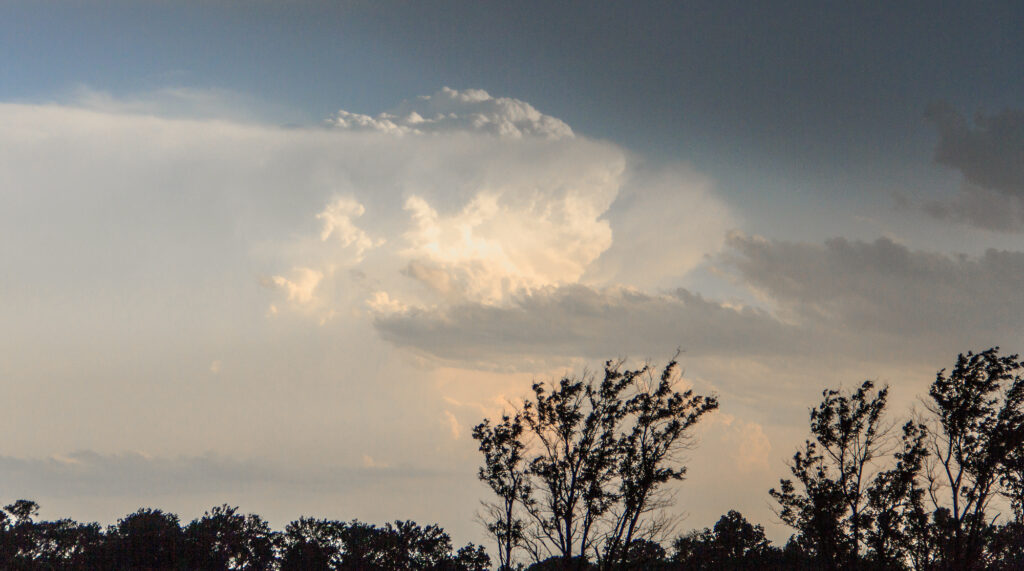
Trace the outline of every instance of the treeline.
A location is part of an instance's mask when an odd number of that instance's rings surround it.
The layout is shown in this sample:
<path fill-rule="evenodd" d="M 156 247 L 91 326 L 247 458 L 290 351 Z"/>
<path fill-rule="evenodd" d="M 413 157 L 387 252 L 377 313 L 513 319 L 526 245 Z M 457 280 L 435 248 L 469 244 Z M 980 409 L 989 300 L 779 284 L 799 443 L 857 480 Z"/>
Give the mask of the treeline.
<path fill-rule="evenodd" d="M 157 569 L 176 570 L 276 569 L 287 570 L 343 569 L 348 570 L 387 570 L 414 569 L 446 571 L 480 571 L 490 568 L 490 560 L 483 547 L 469 544 L 454 552 L 449 535 L 437 525 L 420 526 L 410 521 L 398 521 L 381 527 L 357 521 L 349 522 L 304 518 L 291 522 L 283 532 L 273 531 L 264 519 L 254 514 L 244 514 L 227 505 L 214 508 L 182 527 L 176 515 L 156 509 L 140 509 L 104 529 L 97 523 L 80 523 L 67 519 L 52 521 L 35 521 L 39 507 L 35 502 L 19 500 L 0 511 L 0 569 L 121 570 Z"/>
<path fill-rule="evenodd" d="M 771 545 L 763 528 L 731 510 L 711 528 L 679 534 L 672 484 L 686 478 L 682 454 L 695 444 L 691 430 L 718 406 L 717 397 L 679 389 L 681 378 L 675 358 L 664 368 L 623 369 L 623 362 L 607 361 L 602 375 L 588 374 L 535 385 L 521 405 L 495 420 L 486 419 L 472 430 L 484 459 L 477 475 L 493 492 L 479 516 L 497 548 L 497 570 L 779 569 L 964 571 L 1024 569 L 1024 361 L 995 349 L 959 355 L 953 368 L 939 370 L 919 410 L 897 420 L 888 412 L 888 388 L 868 381 L 851 390 L 827 389 L 809 415 L 810 436 L 789 461 L 789 476 L 768 492 L 779 519 L 795 531 L 783 546 Z M 225 504 L 182 526 L 175 514 L 144 508 L 107 527 L 68 520 L 37 521 L 38 505 L 21 499 L 0 511 L 0 569 L 246 569 L 481 570 L 493 567 L 485 548 L 471 544 L 456 550 L 443 528 L 404 521 L 384 525 L 302 518 L 275 532 L 258 514 L 243 514 Z"/>
<path fill-rule="evenodd" d="M 729 512 L 712 528 L 677 536 L 670 483 L 685 478 L 681 454 L 694 444 L 689 431 L 718 405 L 717 398 L 680 390 L 675 358 L 663 369 L 622 370 L 622 361 L 606 363 L 602 379 L 590 373 L 549 384 L 537 383 L 523 404 L 494 421 L 486 420 L 473 430 L 485 462 L 477 475 L 495 493 L 484 510 L 485 525 L 498 547 L 498 568 L 591 569 L 842 569 L 941 570 L 1024 569 L 1024 363 L 1015 355 L 1001 356 L 997 348 L 959 355 L 952 370 L 940 370 L 922 402 L 924 409 L 898 421 L 888 415 L 888 389 L 867 381 L 852 391 L 825 389 L 822 402 L 810 411 L 810 436 L 790 461 L 790 475 L 768 492 L 780 520 L 795 530 L 783 548 L 771 545 L 760 526 L 749 523 L 738 512 Z"/>

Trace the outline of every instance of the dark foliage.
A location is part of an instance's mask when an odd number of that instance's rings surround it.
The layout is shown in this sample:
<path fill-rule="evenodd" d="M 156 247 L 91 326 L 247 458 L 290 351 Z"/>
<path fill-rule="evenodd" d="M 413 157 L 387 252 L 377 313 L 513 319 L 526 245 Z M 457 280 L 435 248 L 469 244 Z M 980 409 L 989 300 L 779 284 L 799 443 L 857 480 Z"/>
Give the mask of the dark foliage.
<path fill-rule="evenodd" d="M 400 521 L 380 527 L 356 521 L 344 522 L 303 518 L 288 525 L 283 533 L 273 531 L 259 515 L 238 513 L 237 508 L 225 505 L 214 508 L 182 528 L 176 515 L 156 509 L 140 509 L 104 530 L 97 524 L 79 524 L 70 520 L 34 522 L 39 505 L 22 500 L 6 507 L 0 514 L 0 569 L 63 570 L 101 569 L 220 570 L 236 569 L 255 570 L 273 569 L 480 571 L 490 568 L 490 559 L 483 547 L 468 544 L 454 553 L 449 535 L 436 525 L 421 526 L 409 521 Z"/>
<path fill-rule="evenodd" d="M 674 543 L 672 561 L 683 568 L 698 570 L 729 569 L 755 569 L 763 566 L 768 562 L 781 561 L 781 553 L 772 547 L 766 537 L 762 526 L 751 524 L 738 511 L 731 511 L 722 516 L 712 529 L 706 528 L 702 531 L 694 531 L 687 535 L 678 538 Z"/>
<path fill-rule="evenodd" d="M 184 567 L 184 537 L 176 515 L 163 512 L 158 509 L 141 509 L 122 519 L 108 530 L 104 547 L 111 568 L 122 569 L 168 569 Z"/>
<path fill-rule="evenodd" d="M 643 564 L 657 540 L 664 539 L 671 525 L 656 513 L 670 504 L 662 489 L 667 482 L 682 480 L 687 472 L 678 455 L 691 444 L 690 429 L 718 406 L 717 398 L 676 390 L 678 365 L 674 359 L 658 374 L 648 366 L 635 370 L 622 370 L 622 362 L 607 361 L 601 380 L 585 373 L 582 377 L 566 377 L 553 384 L 534 383 L 533 392 L 518 411 L 493 424 L 488 419 L 473 429 L 485 459 L 478 475 L 500 499 L 485 504 L 484 524 L 499 544 L 499 565 L 509 569 L 519 549 L 537 564 L 575 566 L 591 559 L 606 569 Z"/>
<path fill-rule="evenodd" d="M 246 569 L 261 570 L 274 568 L 276 563 L 276 548 L 279 542 L 279 535 L 273 532 L 266 521 L 254 514 L 244 515 L 237 513 L 237 508 L 225 505 L 210 510 L 202 518 L 192 521 L 184 530 L 186 565 L 190 568 L 217 569 Z"/>
<path fill-rule="evenodd" d="M 933 438 L 930 443 L 931 458 L 928 474 L 930 498 L 937 512 L 943 510 L 936 521 L 942 541 L 936 543 L 935 563 L 939 568 L 982 569 L 994 557 L 987 546 L 998 534 L 989 515 L 991 502 L 998 494 L 1006 495 L 1017 506 L 1021 497 L 1020 449 L 1024 442 L 1024 365 L 1016 355 L 1000 356 L 997 347 L 978 353 L 961 354 L 951 371 L 940 370 L 929 391 Z"/>
<path fill-rule="evenodd" d="M 889 434 L 884 420 L 887 392 L 868 382 L 849 394 L 826 389 L 822 403 L 811 411 L 810 424 L 813 437 L 794 457 L 790 467 L 795 480 L 782 480 L 770 493 L 779 504 L 779 517 L 797 531 L 787 551 L 801 554 L 822 569 L 901 569 L 938 570 L 1013 569 L 1024 563 L 1024 507 L 1024 452 L 1024 365 L 1016 355 L 1003 356 L 995 349 L 959 355 L 952 371 L 940 370 L 930 388 L 926 419 L 904 423 L 900 440 Z M 1002 518 L 992 503 L 1001 498 L 1008 500 L 1014 516 L 1010 522 Z"/>
<path fill-rule="evenodd" d="M 790 469 L 796 481 L 785 479 L 780 481 L 780 487 L 769 492 L 779 505 L 779 518 L 799 532 L 795 541 L 824 569 L 838 569 L 862 566 L 864 560 L 877 559 L 892 563 L 903 558 L 901 553 L 892 554 L 900 537 L 901 528 L 891 527 L 903 523 L 897 508 L 913 501 L 913 485 L 920 470 L 920 428 L 910 422 L 904 427 L 906 444 L 911 447 L 900 454 L 907 458 L 888 471 L 878 465 L 891 441 L 883 415 L 887 404 L 888 387 L 877 390 L 871 381 L 866 381 L 857 389 L 847 394 L 836 390 L 824 390 L 822 403 L 810 412 L 810 426 L 814 439 L 806 441 L 804 448 L 793 456 Z M 884 519 L 890 527 L 882 528 L 877 525 Z M 872 557 L 864 557 L 866 549 Z"/>
<path fill-rule="evenodd" d="M 308 569 L 340 569 L 345 548 L 343 541 L 343 532 L 345 524 L 341 522 L 308 518 L 302 518 L 287 525 L 283 534 L 282 540 L 283 548 L 281 564 L 282 569 L 288 571 L 292 570 L 297 571 Z"/>

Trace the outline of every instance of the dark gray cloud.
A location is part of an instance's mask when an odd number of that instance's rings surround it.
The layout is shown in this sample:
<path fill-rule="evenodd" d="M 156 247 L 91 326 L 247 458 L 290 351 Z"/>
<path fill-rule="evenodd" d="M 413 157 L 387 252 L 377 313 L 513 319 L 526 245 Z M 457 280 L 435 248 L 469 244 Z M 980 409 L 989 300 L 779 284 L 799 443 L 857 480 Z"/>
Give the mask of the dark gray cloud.
<path fill-rule="evenodd" d="M 929 215 L 939 220 L 965 224 L 997 232 L 1024 232 L 1024 201 L 1019 197 L 988 189 L 966 182 L 958 195 L 948 200 L 931 200 L 924 202 L 923 209 Z"/>
<path fill-rule="evenodd" d="M 735 234 L 727 241 L 731 248 L 725 259 L 736 271 L 741 282 L 778 304 L 780 313 L 789 315 L 803 323 L 822 322 L 863 335 L 895 335 L 916 343 L 951 343 L 961 349 L 988 343 L 1016 342 L 1023 327 L 1020 318 L 1024 313 L 1024 252 L 989 250 L 977 257 L 911 250 L 886 238 L 865 242 L 835 238 L 820 244 L 796 243 L 763 239 Z"/>
<path fill-rule="evenodd" d="M 936 125 L 940 138 L 935 150 L 935 162 L 959 170 L 965 179 L 960 195 L 948 201 L 933 200 L 925 203 L 925 211 L 936 218 L 968 224 L 996 231 L 1024 231 L 1024 166 L 1024 112 L 1008 108 L 993 115 L 977 114 L 972 123 L 953 107 L 944 103 L 934 103 L 927 109 L 926 117 Z"/>
<path fill-rule="evenodd" d="M 497 306 L 469 303 L 440 308 L 418 309 L 377 317 L 375 325 L 384 337 L 397 345 L 414 347 L 443 359 L 466 361 L 483 361 L 534 356 L 556 357 L 581 355 L 591 358 L 605 358 L 616 355 L 653 356 L 669 355 L 676 348 L 699 354 L 753 354 L 793 350 L 809 342 L 796 328 L 783 324 L 765 312 L 754 308 L 733 308 L 682 289 L 661 296 L 624 288 L 595 289 L 582 285 L 568 285 L 520 295 L 509 305 Z"/>
<path fill-rule="evenodd" d="M 443 359 L 474 363 L 559 356 L 602 358 L 615 355 L 659 356 L 681 346 L 689 357 L 840 359 L 932 362 L 961 350 L 1017 342 L 1024 327 L 1018 317 L 1024 313 L 1024 252 L 989 250 L 977 258 L 911 250 L 884 237 L 871 243 L 835 238 L 820 244 L 774 241 L 735 233 L 728 240 L 729 250 L 718 261 L 742 285 L 756 292 L 773 311 L 715 301 L 684 289 L 661 295 L 624 288 L 596 289 L 576 284 L 521 294 L 509 304 L 500 306 L 467 303 L 377 315 L 375 326 L 386 339 L 399 346 L 411 347 Z"/>
<path fill-rule="evenodd" d="M 1006 109 L 993 115 L 977 114 L 972 124 L 949 104 L 936 103 L 929 106 L 925 115 L 938 127 L 940 139 L 935 151 L 935 161 L 961 171 L 967 180 L 982 187 L 1017 196 L 1024 195 L 1024 112 L 1012 109 Z"/>

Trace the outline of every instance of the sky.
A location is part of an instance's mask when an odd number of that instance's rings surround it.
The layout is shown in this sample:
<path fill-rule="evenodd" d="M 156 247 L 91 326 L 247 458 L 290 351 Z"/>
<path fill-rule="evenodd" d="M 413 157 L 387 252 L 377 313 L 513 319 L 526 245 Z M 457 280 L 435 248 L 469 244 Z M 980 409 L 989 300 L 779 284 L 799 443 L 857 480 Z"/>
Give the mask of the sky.
<path fill-rule="evenodd" d="M 686 386 L 719 396 L 722 408 L 702 424 L 676 504 L 685 529 L 708 526 L 731 508 L 764 525 L 775 540 L 789 536 L 772 512 L 767 490 L 788 474 L 785 462 L 807 435 L 807 414 L 824 389 L 874 380 L 892 386 L 892 420 L 906 416 L 939 370 L 966 350 L 1024 351 L 1024 34 L 1019 2 L 928 3 L 538 2 L 9 2 L 0 7 L 0 424 L 0 499 L 33 498 L 45 516 L 109 523 L 143 505 L 176 511 L 186 521 L 223 502 L 266 516 L 277 528 L 302 515 L 379 522 L 401 518 L 443 525 L 459 543 L 484 539 L 474 515 L 488 491 L 474 478 L 480 458 L 469 432 L 525 395 L 532 382 L 599 368 L 607 358 L 663 364 L 680 348 Z"/>

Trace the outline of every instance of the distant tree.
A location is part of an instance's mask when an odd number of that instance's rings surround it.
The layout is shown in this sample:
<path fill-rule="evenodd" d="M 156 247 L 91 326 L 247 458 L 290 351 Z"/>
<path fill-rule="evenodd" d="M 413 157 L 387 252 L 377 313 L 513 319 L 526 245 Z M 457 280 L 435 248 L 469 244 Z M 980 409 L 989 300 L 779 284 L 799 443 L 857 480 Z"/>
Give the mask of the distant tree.
<path fill-rule="evenodd" d="M 672 561 L 682 568 L 697 570 L 739 569 L 754 569 L 777 563 L 779 556 L 777 550 L 773 549 L 765 535 L 764 527 L 749 523 L 738 511 L 732 510 L 720 518 L 712 529 L 706 528 L 702 531 L 694 531 L 687 535 L 677 538 L 674 543 Z"/>
<path fill-rule="evenodd" d="M 100 555 L 103 539 L 102 530 L 98 524 L 81 524 L 69 519 L 36 522 L 34 518 L 38 515 L 39 505 L 32 501 L 20 500 L 4 507 L 0 515 L 0 569 L 92 569 L 104 567 L 104 560 Z"/>
<path fill-rule="evenodd" d="M 237 507 L 222 505 L 206 512 L 204 516 L 191 522 L 184 530 L 185 549 L 188 567 L 207 569 L 240 569 L 257 570 L 274 568 L 276 562 L 275 549 L 279 541 L 276 533 L 272 532 L 267 522 L 256 514 L 240 515 Z"/>
<path fill-rule="evenodd" d="M 567 559 L 559 555 L 554 555 L 540 561 L 535 562 L 527 567 L 525 571 L 597 571 L 597 566 L 589 561 L 584 556 L 577 556 Z"/>
<path fill-rule="evenodd" d="M 98 524 L 79 524 L 69 519 L 35 522 L 39 506 L 32 501 L 20 500 L 0 510 L 0 569 L 63 570 L 123 569 L 128 570 L 184 569 L 211 570 L 243 569 L 399 571 L 482 571 L 490 569 L 491 561 L 484 547 L 470 543 L 453 552 L 450 536 L 437 525 L 421 526 L 411 521 L 399 521 L 379 527 L 354 520 L 350 523 L 304 518 L 290 523 L 283 533 L 274 532 L 263 518 L 254 514 L 240 515 L 238 508 L 226 505 L 213 508 L 182 529 L 177 516 L 157 509 L 140 509 L 103 530 Z"/>
<path fill-rule="evenodd" d="M 442 563 L 451 551 L 451 545 L 447 535 L 438 526 L 427 526 L 425 529 L 410 521 L 398 521 L 380 528 L 370 524 L 354 521 L 345 526 L 342 535 L 345 547 L 343 558 L 343 569 L 431 569 Z"/>
<path fill-rule="evenodd" d="M 0 569 L 86 569 L 102 567 L 103 559 L 97 556 L 103 540 L 102 530 L 98 524 L 81 524 L 69 519 L 34 522 L 39 506 L 35 502 L 20 500 L 8 506 L 0 514 Z"/>
<path fill-rule="evenodd" d="M 933 520 L 937 533 L 944 535 L 946 540 L 940 542 L 939 565 L 951 569 L 979 569 L 985 567 L 987 538 L 994 532 L 988 514 L 990 503 L 1001 491 L 1008 494 L 1014 502 L 1020 496 L 1017 454 L 1024 443 L 1024 365 L 1016 355 L 1000 356 L 996 347 L 979 353 L 960 354 L 952 370 L 947 374 L 945 368 L 939 371 L 929 390 L 930 401 L 927 405 L 934 425 L 929 447 L 932 456 L 928 466 L 929 496 L 936 510 Z"/>
<path fill-rule="evenodd" d="M 625 557 L 615 565 L 614 569 L 625 571 L 646 571 L 667 568 L 668 563 L 666 559 L 667 553 L 660 543 L 644 539 L 635 539 L 629 543 L 625 551 Z"/>
<path fill-rule="evenodd" d="M 636 540 L 653 538 L 667 529 L 649 514 L 668 503 L 660 493 L 665 482 L 682 479 L 686 471 L 678 455 L 692 444 L 688 430 L 718 405 L 716 398 L 677 391 L 677 363 L 674 358 L 657 377 L 648 366 L 635 370 L 622 370 L 623 362 L 607 362 L 600 382 L 591 375 L 563 378 L 554 386 L 535 382 L 532 395 L 515 415 L 505 415 L 495 426 L 486 420 L 473 431 L 485 458 L 479 475 L 500 498 L 486 523 L 492 534 L 501 536 L 502 565 L 510 566 L 516 545 L 527 550 L 536 563 L 556 556 L 564 567 L 579 566 L 591 555 L 607 569 L 625 563 Z"/>
<path fill-rule="evenodd" d="M 40 508 L 39 504 L 33 501 L 21 499 L 3 507 L 4 511 L 12 518 L 15 525 L 25 523 L 31 523 L 33 519 L 37 516 Z"/>
<path fill-rule="evenodd" d="M 470 543 L 458 550 L 455 556 L 454 561 L 453 569 L 457 571 L 485 571 L 491 568 L 491 560 L 484 547 Z"/>
<path fill-rule="evenodd" d="M 282 537 L 283 551 L 281 561 L 282 571 L 300 571 L 308 569 L 341 569 L 344 546 L 343 539 L 345 523 L 336 521 L 302 518 L 287 525 Z"/>
<path fill-rule="evenodd" d="M 0 563 L 10 566 L 12 562 L 22 561 L 30 557 L 34 546 L 32 532 L 33 518 L 38 514 L 39 506 L 36 502 L 22 499 L 6 506 L 0 512 L 0 526 L 2 526 L 2 535 L 0 535 Z"/>
<path fill-rule="evenodd" d="M 343 548 L 340 569 L 365 570 L 435 570 L 476 571 L 488 568 L 491 561 L 484 550 L 471 544 L 465 547 L 457 554 L 453 554 L 451 540 L 447 533 L 437 525 L 420 526 L 412 521 L 399 521 L 380 527 L 356 521 L 344 525 L 340 532 Z"/>
<path fill-rule="evenodd" d="M 34 557 L 34 562 L 38 568 L 51 569 L 92 569 L 101 568 L 104 560 L 100 554 L 104 539 L 101 526 L 96 523 L 81 524 L 70 519 L 40 522 L 35 524 L 36 545 Z"/>
<path fill-rule="evenodd" d="M 177 515 L 156 509 L 142 508 L 118 521 L 116 525 L 109 527 L 106 534 L 106 546 L 109 551 L 110 567 L 116 569 L 171 569 L 180 567 L 183 562 L 183 536 Z"/>

